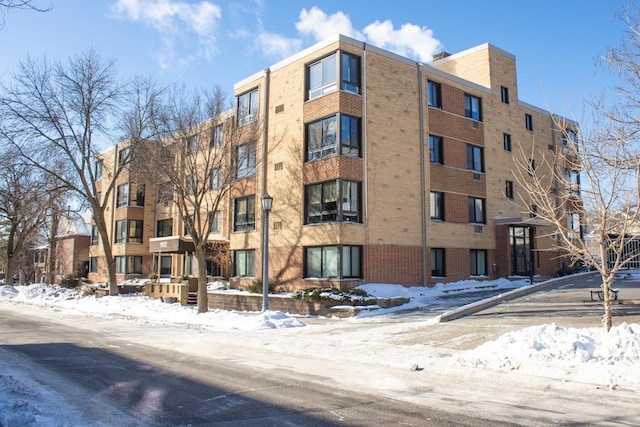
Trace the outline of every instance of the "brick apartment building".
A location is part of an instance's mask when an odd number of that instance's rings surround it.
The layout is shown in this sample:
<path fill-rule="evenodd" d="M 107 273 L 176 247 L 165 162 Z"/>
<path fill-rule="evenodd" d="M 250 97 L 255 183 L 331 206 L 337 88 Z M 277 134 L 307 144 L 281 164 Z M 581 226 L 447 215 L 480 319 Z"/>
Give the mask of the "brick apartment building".
<path fill-rule="evenodd" d="M 518 100 L 515 56 L 487 43 L 453 55 L 442 54 L 426 65 L 341 35 L 311 47 L 235 84 L 235 126 L 258 124 L 262 131 L 239 184 L 230 191 L 209 238 L 226 243 L 231 251 L 230 266 L 207 261 L 208 275 L 228 277 L 233 287 L 242 287 L 261 276 L 262 213 L 259 200 L 266 191 L 273 197 L 269 231 L 269 275 L 292 288 L 328 285 L 345 289 L 364 282 L 393 283 L 415 286 L 473 278 L 496 278 L 533 273 L 551 277 L 563 262 L 546 225 L 532 215 L 512 173 L 517 158 L 534 144 L 552 154 L 561 152 L 566 141 L 567 129 L 559 129 L 549 112 Z M 157 196 L 159 185 L 146 182 L 131 171 L 122 175 L 108 209 L 119 278 L 143 277 L 156 270 L 164 278 L 194 273 L 193 247 L 173 204 Z M 97 234 L 93 234 L 89 269 L 92 280 L 106 280 Z M 122 147 L 104 153 L 100 161 L 116 163 Z M 529 159 L 530 165 L 543 165 L 542 159 Z"/>

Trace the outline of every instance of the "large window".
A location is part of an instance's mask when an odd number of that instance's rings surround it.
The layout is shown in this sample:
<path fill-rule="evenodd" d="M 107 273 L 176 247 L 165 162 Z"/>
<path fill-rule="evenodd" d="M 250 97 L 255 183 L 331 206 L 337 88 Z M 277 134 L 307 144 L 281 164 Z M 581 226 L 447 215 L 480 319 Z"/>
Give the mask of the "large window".
<path fill-rule="evenodd" d="M 430 213 L 431 219 L 444 221 L 445 217 L 444 212 L 444 193 L 440 192 L 430 192 Z"/>
<path fill-rule="evenodd" d="M 125 147 L 118 152 L 118 166 L 119 170 L 122 169 L 127 169 L 130 163 L 131 159 L 131 152 L 129 147 Z"/>
<path fill-rule="evenodd" d="M 167 219 L 159 220 L 157 222 L 156 233 L 156 237 L 165 237 L 172 236 L 173 234 L 173 221 L 172 217 Z"/>
<path fill-rule="evenodd" d="M 472 170 L 476 172 L 484 172 L 483 148 L 473 145 L 467 145 L 467 169 Z"/>
<path fill-rule="evenodd" d="M 209 233 L 219 233 L 220 231 L 220 214 L 219 210 L 214 212 L 210 212 L 208 213 L 209 217 Z"/>
<path fill-rule="evenodd" d="M 568 185 L 570 192 L 572 196 L 580 196 L 580 173 L 578 170 L 574 170 L 566 168 L 564 171 L 564 176 L 566 185 Z"/>
<path fill-rule="evenodd" d="M 170 256 L 166 256 L 166 255 L 160 257 L 160 275 L 163 276 L 170 276 L 172 272 L 172 257 Z"/>
<path fill-rule="evenodd" d="M 90 273 L 94 273 L 94 274 L 98 272 L 98 258 L 96 257 L 89 257 L 89 265 L 88 272 Z"/>
<path fill-rule="evenodd" d="M 431 248 L 431 277 L 446 277 L 445 260 L 445 248 Z"/>
<path fill-rule="evenodd" d="M 442 108 L 441 91 L 441 87 L 439 83 L 429 81 L 427 82 L 428 100 L 428 106 L 438 108 Z"/>
<path fill-rule="evenodd" d="M 482 121 L 481 102 L 481 98 L 469 94 L 465 94 L 464 98 L 465 108 L 465 116 L 478 121 Z"/>
<path fill-rule="evenodd" d="M 142 274 L 142 256 L 115 256 L 116 264 L 116 274 Z"/>
<path fill-rule="evenodd" d="M 236 148 L 236 178 L 243 178 L 255 175 L 256 171 L 256 147 L 255 143 L 246 143 L 248 144 L 241 145 Z"/>
<path fill-rule="evenodd" d="M 435 163 L 444 164 L 443 147 L 443 138 L 439 136 L 429 135 L 429 142 L 430 162 Z"/>
<path fill-rule="evenodd" d="M 305 187 L 305 224 L 309 224 L 327 222 L 361 222 L 360 190 L 361 184 L 357 182 L 342 180 L 338 180 L 309 185 Z"/>
<path fill-rule="evenodd" d="M 326 94 L 331 93 L 337 90 L 338 74 L 338 70 L 340 70 L 340 89 L 346 91 L 354 93 L 360 93 L 360 58 L 350 54 L 343 52 L 340 55 L 337 53 L 324 58 L 308 66 L 308 99 L 313 99 Z M 340 58 L 340 64 L 338 64 L 338 58 Z"/>
<path fill-rule="evenodd" d="M 469 219 L 470 223 L 482 224 L 486 224 L 485 207 L 485 200 L 481 198 L 469 197 L 468 201 Z"/>
<path fill-rule="evenodd" d="M 214 147 L 218 147 L 222 145 L 224 136 L 224 129 L 222 125 L 219 125 L 214 127 L 212 135 L 211 143 L 210 144 L 212 148 Z"/>
<path fill-rule="evenodd" d="M 304 252 L 305 262 L 305 267 L 304 278 L 362 278 L 362 266 L 361 262 L 362 254 L 362 246 L 356 246 L 342 245 L 340 246 L 331 246 L 311 247 L 305 248 Z"/>
<path fill-rule="evenodd" d="M 211 171 L 211 175 L 210 179 L 211 179 L 210 185 L 210 189 L 219 189 L 221 185 L 220 168 L 213 168 Z"/>
<path fill-rule="evenodd" d="M 470 274 L 473 276 L 483 276 L 487 275 L 487 250 L 480 250 L 470 249 Z"/>
<path fill-rule="evenodd" d="M 126 219 L 122 220 L 116 221 L 116 235 L 115 237 L 116 243 L 142 243 L 143 227 L 143 221 L 139 220 L 131 220 Z"/>
<path fill-rule="evenodd" d="M 250 231 L 255 230 L 255 195 L 242 197 L 234 199 L 234 231 Z"/>
<path fill-rule="evenodd" d="M 246 93 L 238 97 L 237 113 L 238 119 L 238 125 L 241 126 L 249 124 L 255 121 L 257 117 L 259 106 L 259 93 L 257 89 Z"/>
<path fill-rule="evenodd" d="M 170 182 L 166 182 L 158 185 L 157 190 L 157 203 L 166 205 L 173 200 L 173 184 Z"/>
<path fill-rule="evenodd" d="M 254 260 L 255 256 L 255 250 L 238 250 L 233 252 L 233 258 L 234 276 L 239 277 L 254 277 L 255 264 Z"/>
<path fill-rule="evenodd" d="M 144 206 L 145 192 L 145 188 L 144 184 L 136 184 L 126 183 L 118 186 L 117 189 L 117 207 L 132 206 L 137 206 L 141 207 Z"/>
<path fill-rule="evenodd" d="M 314 160 L 331 156 L 337 154 L 355 156 L 359 156 L 360 150 L 360 118 L 344 115 L 336 115 L 311 123 L 307 125 L 307 145 L 306 160 Z M 340 122 L 340 133 L 337 126 Z"/>

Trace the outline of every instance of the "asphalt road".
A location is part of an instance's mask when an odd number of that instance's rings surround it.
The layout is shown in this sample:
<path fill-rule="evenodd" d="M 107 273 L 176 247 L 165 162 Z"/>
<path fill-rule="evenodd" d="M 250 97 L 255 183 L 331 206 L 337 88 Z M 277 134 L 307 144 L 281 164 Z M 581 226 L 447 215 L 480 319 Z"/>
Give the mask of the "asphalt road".
<path fill-rule="evenodd" d="M 121 335 L 107 329 L 108 323 L 97 322 L 95 331 L 30 316 L 28 312 L 21 314 L 5 311 L 0 305 L 0 350 L 5 356 L 21 360 L 20 365 L 32 371 L 31 375 L 44 385 L 67 397 L 70 403 L 82 410 L 87 419 L 115 425 L 144 426 L 214 425 L 229 426 L 367 426 L 374 425 L 457 426 L 508 425 L 399 401 L 354 390 L 341 390 L 320 376 L 303 375 L 292 371 L 254 368 L 226 356 L 221 358 L 204 358 L 136 343 L 131 332 Z"/>

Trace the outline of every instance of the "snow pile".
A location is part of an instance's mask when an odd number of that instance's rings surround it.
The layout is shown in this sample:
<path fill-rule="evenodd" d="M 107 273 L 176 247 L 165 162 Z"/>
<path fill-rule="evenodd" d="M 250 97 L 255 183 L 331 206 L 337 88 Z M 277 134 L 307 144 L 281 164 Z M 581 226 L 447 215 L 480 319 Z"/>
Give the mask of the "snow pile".
<path fill-rule="evenodd" d="M 19 293 L 18 288 L 17 290 L 14 286 L 8 285 L 3 285 L 1 286 L 0 287 L 0 296 L 17 296 Z"/>
<path fill-rule="evenodd" d="M 531 359 L 543 361 L 561 360 L 573 364 L 579 364 L 583 363 L 604 365 L 621 364 L 629 366 L 637 365 L 640 360 L 640 324 L 623 324 L 615 326 L 607 333 L 604 328 L 564 328 L 553 324 L 533 326 L 517 331 L 506 333 L 496 340 L 485 343 L 468 353 L 466 358 L 483 361 L 488 365 L 498 364 L 513 366 L 521 365 Z"/>

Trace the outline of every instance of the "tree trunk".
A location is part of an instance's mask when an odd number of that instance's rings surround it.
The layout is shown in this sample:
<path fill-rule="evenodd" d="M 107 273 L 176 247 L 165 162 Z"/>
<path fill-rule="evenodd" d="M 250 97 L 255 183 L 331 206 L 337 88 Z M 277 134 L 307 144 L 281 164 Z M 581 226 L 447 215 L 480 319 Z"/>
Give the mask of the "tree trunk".
<path fill-rule="evenodd" d="M 51 284 L 55 283 L 56 273 L 55 261 L 56 259 L 56 238 L 55 238 L 58 233 L 58 226 L 59 220 L 57 207 L 53 207 L 52 210 L 51 220 L 49 249 L 47 259 L 48 268 L 47 271 L 47 282 Z"/>
<path fill-rule="evenodd" d="M 195 255 L 198 265 L 198 279 L 197 302 L 198 313 L 204 313 L 208 311 L 207 279 L 206 269 L 206 265 L 205 252 L 203 248 L 196 246 L 195 251 Z"/>
<path fill-rule="evenodd" d="M 119 292 L 117 284 L 115 260 L 110 242 L 110 238 L 107 232 L 104 217 L 94 214 L 94 220 L 100 236 L 106 264 L 108 276 L 109 295 L 118 295 Z"/>
<path fill-rule="evenodd" d="M 604 298 L 604 307 L 603 324 L 607 332 L 609 332 L 612 326 L 612 304 L 610 296 L 610 285 L 612 284 L 614 277 L 611 273 L 608 277 L 603 277 L 602 289 Z"/>

